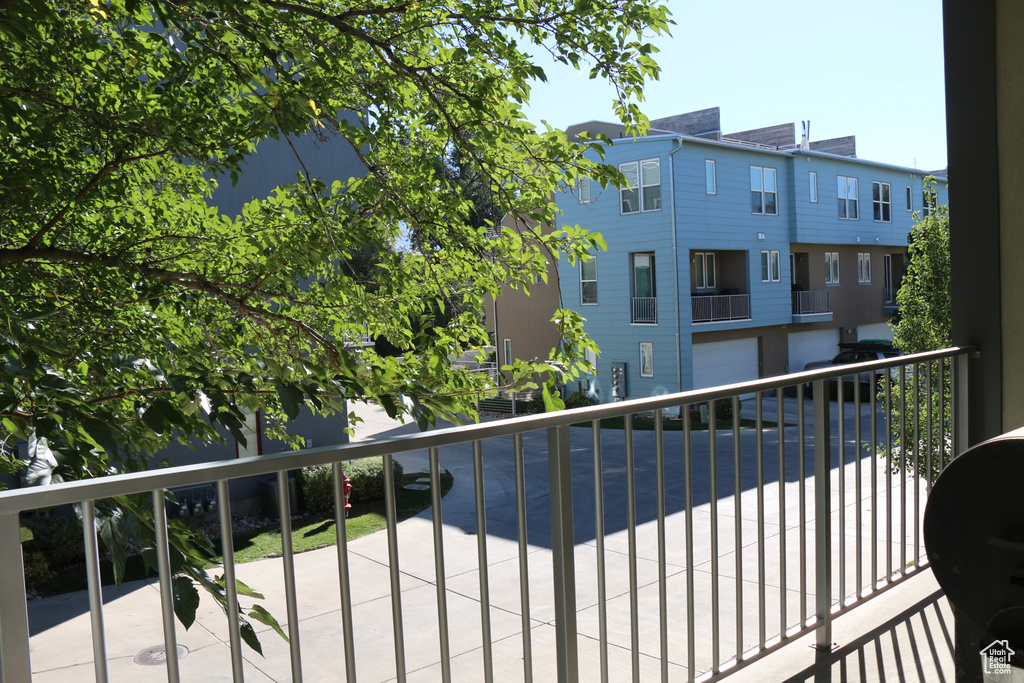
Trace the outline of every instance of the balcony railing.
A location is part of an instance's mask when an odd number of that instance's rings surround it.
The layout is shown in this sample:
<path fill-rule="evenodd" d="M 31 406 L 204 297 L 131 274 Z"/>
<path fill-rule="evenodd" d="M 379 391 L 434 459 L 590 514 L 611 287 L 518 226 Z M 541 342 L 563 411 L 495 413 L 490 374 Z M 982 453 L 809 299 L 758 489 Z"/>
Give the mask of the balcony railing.
<path fill-rule="evenodd" d="M 648 324 L 657 324 L 657 297 L 632 297 L 631 320 L 632 323 Z"/>
<path fill-rule="evenodd" d="M 691 297 L 692 313 L 692 322 L 696 323 L 738 320 L 746 320 L 750 318 L 749 294 L 735 294 L 733 295 L 700 295 Z"/>
<path fill-rule="evenodd" d="M 797 291 L 792 293 L 793 297 L 793 315 L 831 313 L 830 304 L 829 291 L 824 290 L 820 291 Z"/>
<path fill-rule="evenodd" d="M 0 674 L 5 683 L 31 681 L 34 661 L 45 663 L 55 655 L 30 635 L 18 516 L 23 511 L 72 504 L 80 507 L 85 526 L 90 621 L 76 619 L 66 627 L 92 630 L 92 649 L 73 653 L 78 662 L 94 661 L 96 681 L 107 678 L 108 642 L 118 646 L 144 619 L 143 611 L 104 610 L 93 502 L 124 494 L 150 493 L 157 513 L 160 609 L 148 621 L 163 624 L 164 652 L 178 652 L 164 506 L 167 489 L 214 484 L 219 492 L 228 605 L 236 606 L 229 483 L 240 477 L 277 474 L 279 510 L 288 510 L 287 470 L 333 463 L 337 509 L 342 511 L 340 462 L 372 456 L 384 457 L 387 532 L 346 543 L 344 515 L 335 515 L 339 539 L 333 601 L 328 583 L 313 586 L 312 614 L 301 613 L 291 543 L 283 544 L 283 599 L 268 595 L 291 641 L 264 642 L 265 659 L 251 657 L 239 638 L 238 620 L 207 609 L 207 633 L 225 633 L 223 651 L 210 648 L 194 676 L 241 677 L 250 660 L 299 680 L 304 666 L 338 680 L 405 680 L 408 671 L 430 671 L 435 680 L 450 681 L 455 658 L 461 677 L 474 680 L 607 680 L 610 665 L 624 665 L 639 680 L 641 659 L 655 658 L 664 681 L 671 667 L 691 681 L 720 679 L 744 664 L 813 632 L 820 649 L 832 647 L 831 620 L 928 565 L 920 534 L 927 484 L 875 455 L 912 447 L 914 465 L 931 472 L 965 448 L 961 403 L 950 398 L 966 395 L 968 349 L 952 349 L 708 389 L 345 445 L 0 492 Z M 424 458 L 433 505 L 426 515 L 397 525 L 391 460 L 406 453 Z M 449 513 L 439 491 L 442 462 L 472 480 L 459 483 L 472 511 Z M 892 377 L 919 378 L 912 402 L 892 384 Z M 708 404 L 709 431 L 691 422 L 698 404 Z M 303 616 L 308 637 L 315 633 L 319 647 L 303 650 L 298 636 Z M 56 647 L 65 661 L 80 639 L 64 637 Z M 852 397 L 829 401 L 829 384 L 849 387 Z M 166 657 L 167 680 L 183 677 L 176 657 Z M 732 421 L 717 422 L 722 398 L 732 407 Z M 832 382 L 866 371 L 870 382 Z M 754 429 L 741 429 L 740 412 L 754 415 Z M 620 418 L 624 429 L 601 427 L 605 418 Z M 289 514 L 282 517 L 283 537 L 290 538 Z M 415 608 L 415 628 L 404 628 Z M 355 554 L 349 545 L 367 541 Z M 653 438 L 636 434 L 650 427 Z M 269 629 L 260 638 L 278 639 Z"/>

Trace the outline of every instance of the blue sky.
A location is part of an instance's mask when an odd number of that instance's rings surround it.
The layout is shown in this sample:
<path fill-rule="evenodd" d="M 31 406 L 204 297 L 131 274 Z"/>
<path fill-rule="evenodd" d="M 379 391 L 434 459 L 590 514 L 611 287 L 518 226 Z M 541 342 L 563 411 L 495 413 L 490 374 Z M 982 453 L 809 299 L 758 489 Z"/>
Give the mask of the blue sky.
<path fill-rule="evenodd" d="M 719 105 L 724 133 L 789 122 L 794 122 L 799 137 L 801 120 L 810 120 L 812 140 L 855 134 L 860 158 L 934 171 L 946 167 L 941 0 L 860 0 L 851 3 L 826 0 L 778 0 L 772 2 L 745 0 L 667 0 L 675 22 L 671 36 L 652 39 L 660 49 L 661 79 L 648 85 L 643 110 L 652 119 Z M 534 121 L 546 120 L 559 128 L 590 120 L 612 120 L 612 89 L 564 66 L 542 62 L 549 82 L 535 84 L 527 114 Z"/>

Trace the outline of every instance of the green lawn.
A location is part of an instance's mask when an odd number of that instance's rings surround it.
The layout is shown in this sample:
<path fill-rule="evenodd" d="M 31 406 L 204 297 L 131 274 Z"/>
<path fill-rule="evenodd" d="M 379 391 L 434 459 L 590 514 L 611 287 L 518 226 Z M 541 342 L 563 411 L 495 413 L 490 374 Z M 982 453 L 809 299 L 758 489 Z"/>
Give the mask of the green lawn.
<path fill-rule="evenodd" d="M 311 514 L 292 520 L 292 541 L 295 554 L 335 544 L 336 537 L 334 515 L 332 511 L 327 513 Z M 279 557 L 281 553 L 281 541 L 280 524 L 275 522 L 270 527 L 234 535 L 235 562 L 242 563 L 268 557 Z M 345 524 L 346 537 L 350 541 L 386 528 L 385 504 L 382 500 L 352 506 Z M 34 588 L 41 597 L 87 589 L 85 565 L 78 565 L 59 570 L 53 578 Z M 411 491 L 400 488 L 396 497 L 396 509 L 398 522 L 411 517 L 430 506 L 430 491 Z M 124 581 L 146 578 L 147 574 L 141 556 L 132 556 L 127 559 Z M 102 561 L 101 566 L 102 583 L 106 585 L 113 585 L 113 574 L 110 561 Z M 423 472 L 403 474 L 399 487 L 413 483 L 418 479 L 428 477 Z M 453 476 L 444 471 L 441 475 L 442 496 L 449 491 L 453 483 Z M 213 544 L 219 553 L 219 539 Z"/>
<path fill-rule="evenodd" d="M 292 521 L 292 536 L 294 552 L 299 553 L 335 544 L 336 534 L 334 517 L 332 513 L 313 515 Z M 267 557 L 281 556 L 281 536 L 279 524 L 268 528 L 234 536 L 235 562 L 246 562 Z M 350 541 L 386 528 L 385 504 L 382 500 L 353 506 L 345 523 L 346 537 Z M 396 498 L 396 510 L 398 522 L 413 516 L 430 506 L 430 491 L 412 491 L 400 489 Z M 453 476 L 445 471 L 440 475 L 443 496 L 453 485 Z M 403 474 L 401 486 L 413 483 L 418 479 L 428 477 L 423 472 Z M 215 542 L 215 547 L 219 548 L 219 542 Z"/>

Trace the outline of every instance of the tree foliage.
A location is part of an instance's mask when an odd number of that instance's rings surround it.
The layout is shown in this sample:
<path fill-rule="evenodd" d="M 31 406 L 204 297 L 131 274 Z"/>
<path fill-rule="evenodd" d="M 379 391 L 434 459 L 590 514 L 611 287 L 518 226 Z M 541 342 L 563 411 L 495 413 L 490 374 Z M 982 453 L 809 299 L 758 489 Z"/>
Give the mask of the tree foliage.
<path fill-rule="evenodd" d="M 900 318 L 894 330 L 894 346 L 908 354 L 947 348 L 951 342 L 951 321 L 949 223 L 948 206 L 937 204 L 933 177 L 925 180 L 926 205 L 922 214 L 916 214 L 917 221 L 910 234 L 908 250 L 909 262 L 897 295 Z M 934 480 L 952 457 L 952 443 L 949 437 L 951 421 L 951 376 L 949 359 L 911 366 L 892 378 L 890 387 L 892 450 L 883 452 L 894 469 Z"/>
<path fill-rule="evenodd" d="M 639 108 L 644 80 L 659 75 L 648 36 L 668 30 L 667 9 L 645 0 L 460 1 L 222 0 L 0 0 L 0 413 L 5 437 L 29 442 L 33 480 L 78 479 L 145 467 L 149 456 L 173 441 L 216 440 L 221 426 L 242 441 L 243 410 L 256 410 L 280 424 L 305 406 L 324 415 L 341 410 L 346 399 L 376 399 L 393 415 L 409 413 L 422 425 L 468 412 L 484 378 L 454 371 L 447 359 L 487 341 L 477 317 L 466 312 L 429 326 L 456 291 L 464 303 L 480 300 L 506 282 L 527 288 L 549 254 L 580 258 L 602 241 L 577 226 L 558 226 L 552 192 L 584 175 L 613 185 L 622 180 L 617 171 L 586 159 L 601 140 L 571 141 L 560 131 L 527 122 L 522 114 L 533 80 L 545 78 L 529 51 L 540 51 L 616 86 L 615 112 L 637 131 L 647 124 Z M 238 215 L 224 214 L 209 202 L 216 184 L 240 181 L 260 142 L 271 137 L 288 144 L 307 134 L 351 148 L 365 170 L 349 178 L 316 178 L 304 168 L 293 181 L 247 203 Z M 476 197 L 438 174 L 438 161 L 453 153 L 475 170 L 499 211 L 560 227 L 551 232 L 504 229 L 495 237 L 473 220 Z M 517 362 L 507 375 L 521 384 L 538 370 L 570 373 L 587 345 L 578 315 L 561 312 L 564 344 L 541 364 Z M 366 331 L 417 351 L 400 361 L 345 344 Z M 410 230 L 424 238 L 412 251 L 392 248 Z M 2 462 L 7 471 L 22 465 L 9 454 Z"/>

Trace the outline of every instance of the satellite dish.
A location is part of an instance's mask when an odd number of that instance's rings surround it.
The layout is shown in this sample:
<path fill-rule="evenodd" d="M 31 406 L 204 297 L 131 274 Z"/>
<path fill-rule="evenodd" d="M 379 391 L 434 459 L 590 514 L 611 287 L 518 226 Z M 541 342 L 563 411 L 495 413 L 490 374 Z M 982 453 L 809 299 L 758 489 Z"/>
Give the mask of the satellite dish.
<path fill-rule="evenodd" d="M 983 632 L 1019 643 L 1024 642 L 1024 430 L 1019 430 L 974 447 L 950 463 L 936 481 L 929 496 L 924 518 L 924 540 L 935 578 L 961 615 Z"/>

